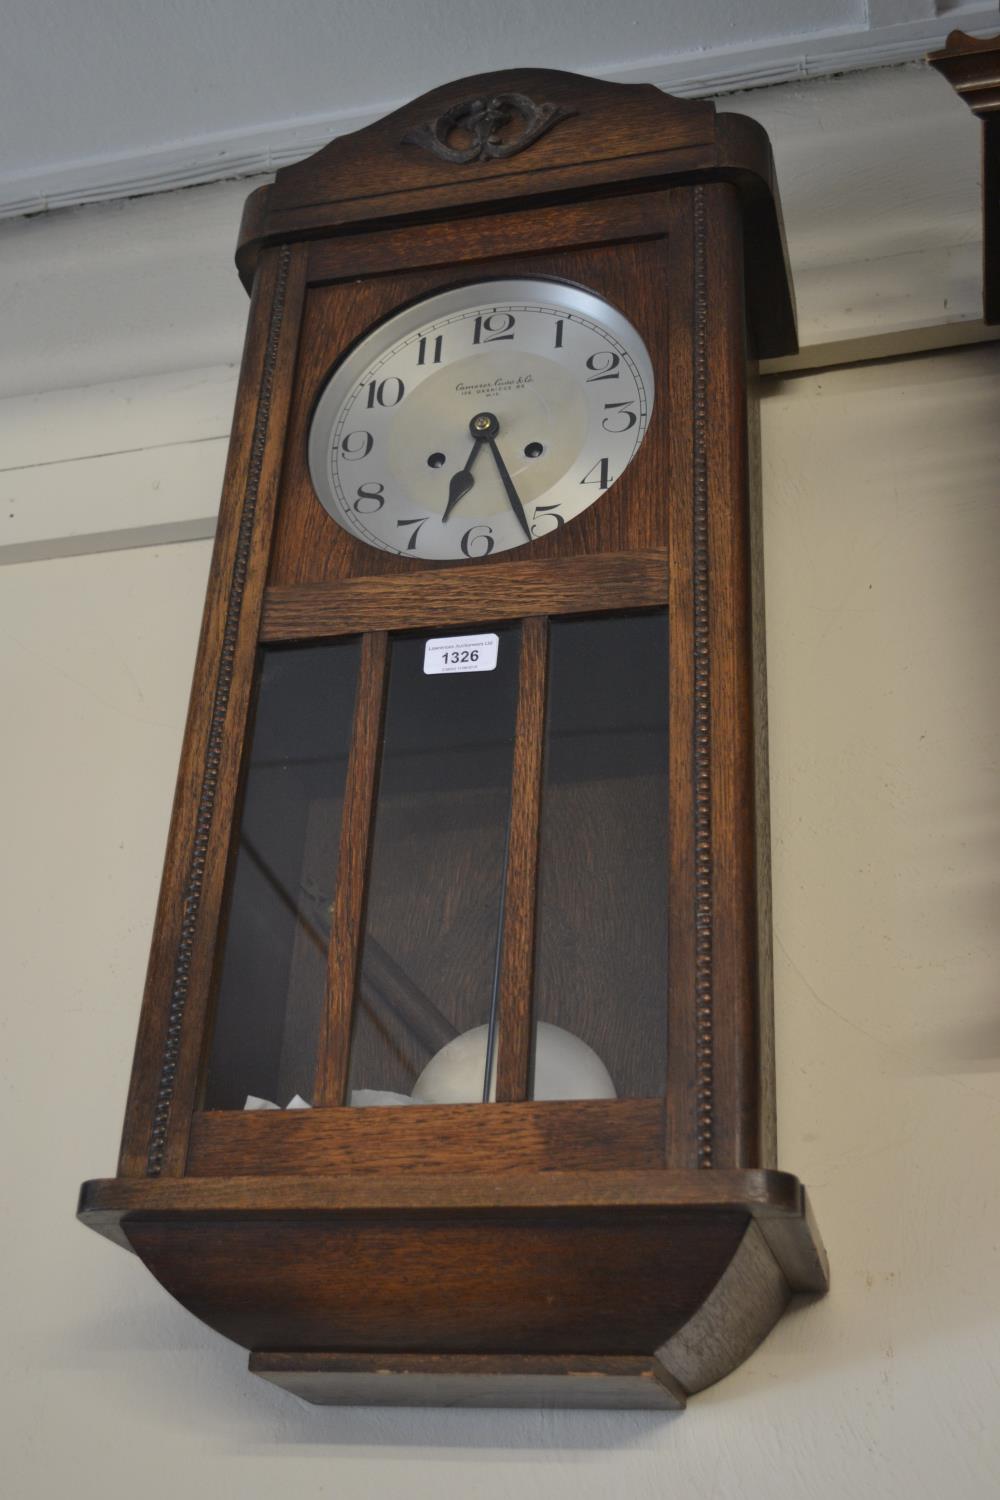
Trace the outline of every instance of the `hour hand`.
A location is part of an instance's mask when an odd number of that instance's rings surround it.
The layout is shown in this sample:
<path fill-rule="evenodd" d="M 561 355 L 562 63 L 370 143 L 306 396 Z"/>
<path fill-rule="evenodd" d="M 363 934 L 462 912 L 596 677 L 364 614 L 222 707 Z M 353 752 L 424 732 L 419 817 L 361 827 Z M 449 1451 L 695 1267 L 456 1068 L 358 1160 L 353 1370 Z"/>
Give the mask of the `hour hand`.
<path fill-rule="evenodd" d="M 450 479 L 447 505 L 442 519 L 446 523 L 457 502 L 473 487 L 475 481 L 471 469 L 482 443 L 478 439 L 474 444 L 468 460 L 464 468 L 454 474 Z"/>
<path fill-rule="evenodd" d="M 496 418 L 492 413 L 479 413 L 470 420 L 469 428 L 474 439 L 473 447 L 464 467 L 453 475 L 450 481 L 448 500 L 442 520 L 446 523 L 457 502 L 473 487 L 475 481 L 471 471 L 477 456 L 484 441 L 489 441 L 500 428 Z"/>

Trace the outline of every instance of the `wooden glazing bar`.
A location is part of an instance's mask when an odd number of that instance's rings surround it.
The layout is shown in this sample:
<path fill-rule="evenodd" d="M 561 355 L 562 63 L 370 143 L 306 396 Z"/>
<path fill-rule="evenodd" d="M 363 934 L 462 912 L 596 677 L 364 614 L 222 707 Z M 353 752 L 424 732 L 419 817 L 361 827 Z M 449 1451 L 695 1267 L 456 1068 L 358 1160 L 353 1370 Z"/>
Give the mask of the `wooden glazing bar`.
<path fill-rule="evenodd" d="M 547 678 L 548 619 L 533 616 L 523 621 L 511 800 L 500 945 L 496 1098 L 498 1102 L 515 1102 L 527 1099 L 531 1042 L 532 1001 L 535 949 L 537 876 Z"/>
<path fill-rule="evenodd" d="M 313 1102 L 317 1105 L 343 1104 L 348 1068 L 352 1009 L 357 981 L 363 932 L 364 910 L 378 780 L 389 654 L 388 636 L 382 631 L 363 637 L 351 748 L 345 788 L 336 886 L 332 905 L 324 1029 L 322 1033 Z"/>
<path fill-rule="evenodd" d="M 339 580 L 333 583 L 272 586 L 266 590 L 260 639 L 272 642 L 319 638 L 368 630 L 387 630 L 457 624 L 474 619 L 504 619 L 528 616 L 543 608 L 549 614 L 620 610 L 661 605 L 667 602 L 667 549 L 654 550 L 476 566 L 435 569 L 419 573 Z"/>

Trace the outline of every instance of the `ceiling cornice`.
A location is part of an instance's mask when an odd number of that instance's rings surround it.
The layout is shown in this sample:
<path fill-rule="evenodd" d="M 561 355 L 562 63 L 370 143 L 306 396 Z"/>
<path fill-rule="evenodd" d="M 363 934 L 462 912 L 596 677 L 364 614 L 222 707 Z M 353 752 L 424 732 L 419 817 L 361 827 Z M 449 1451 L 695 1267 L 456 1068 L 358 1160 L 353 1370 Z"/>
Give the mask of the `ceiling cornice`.
<path fill-rule="evenodd" d="M 133 197 L 222 180 L 270 173 L 313 152 L 336 136 L 358 129 L 400 106 L 403 101 L 379 99 L 362 109 L 265 122 L 246 130 L 201 135 L 159 149 L 65 161 L 44 171 L 0 173 L 0 218 L 27 215 L 87 203 Z M 951 11 L 944 16 L 886 26 L 841 29 L 785 41 L 675 55 L 638 56 L 623 67 L 589 70 L 612 82 L 649 82 L 675 95 L 708 97 L 853 71 L 913 62 L 940 46 L 957 18 L 972 36 L 996 31 L 998 9 L 992 5 Z"/>

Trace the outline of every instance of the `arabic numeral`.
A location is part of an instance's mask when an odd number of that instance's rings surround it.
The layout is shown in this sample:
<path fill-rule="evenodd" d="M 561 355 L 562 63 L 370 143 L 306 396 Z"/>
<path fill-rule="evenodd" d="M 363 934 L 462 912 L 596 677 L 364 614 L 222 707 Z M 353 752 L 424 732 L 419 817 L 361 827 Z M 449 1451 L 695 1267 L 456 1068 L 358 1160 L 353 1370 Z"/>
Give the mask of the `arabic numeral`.
<path fill-rule="evenodd" d="M 635 426 L 638 420 L 638 415 L 633 409 L 634 401 L 605 402 L 605 410 L 616 414 L 611 417 L 605 416 L 602 421 L 603 428 L 610 433 L 625 433 Z"/>
<path fill-rule="evenodd" d="M 550 504 L 546 505 L 536 505 L 532 519 L 531 532 L 534 537 L 548 534 L 552 531 L 557 530 L 565 524 L 565 518 L 559 513 L 558 504 Z M 536 523 L 540 516 L 545 520 L 554 520 L 554 526 L 540 531 Z"/>
<path fill-rule="evenodd" d="M 356 513 L 363 515 L 375 514 L 385 505 L 384 486 L 381 482 L 368 482 L 358 486 L 357 499 L 353 502 L 353 508 Z"/>
<path fill-rule="evenodd" d="M 478 314 L 475 320 L 473 343 L 477 345 L 481 343 L 506 340 L 512 340 L 514 336 L 515 316 L 510 313 L 495 312 L 484 316 Z"/>
<path fill-rule="evenodd" d="M 605 457 L 599 460 L 580 481 L 581 484 L 594 483 L 599 485 L 601 489 L 606 489 L 609 485 L 609 458 Z"/>
<path fill-rule="evenodd" d="M 609 349 L 604 349 L 598 351 L 587 358 L 586 363 L 587 369 L 593 372 L 587 378 L 587 383 L 595 381 L 619 378 L 620 355 Z"/>
<path fill-rule="evenodd" d="M 374 440 L 371 433 L 363 430 L 357 430 L 346 435 L 341 442 L 340 446 L 342 457 L 354 461 L 362 459 L 371 452 Z"/>
<path fill-rule="evenodd" d="M 487 525 L 478 525 L 470 528 L 463 536 L 461 542 L 461 550 L 466 557 L 471 559 L 487 557 L 493 550 L 495 544 L 491 527 Z M 474 546 L 477 550 L 473 551 Z"/>
<path fill-rule="evenodd" d="M 555 337 L 554 348 L 559 349 L 563 347 L 563 332 L 565 319 L 557 319 L 555 327 Z"/>
<path fill-rule="evenodd" d="M 405 392 L 404 382 L 398 377 L 389 377 L 381 381 L 371 380 L 367 386 L 367 407 L 371 409 L 378 405 L 384 407 L 393 407 L 401 401 Z"/>
<path fill-rule="evenodd" d="M 419 338 L 417 361 L 418 366 L 424 366 L 428 361 L 428 352 L 430 348 L 430 363 L 437 364 L 441 363 L 443 351 L 443 335 L 437 335 L 430 346 L 427 337 Z"/>
<path fill-rule="evenodd" d="M 398 519 L 396 523 L 397 527 L 411 526 L 415 528 L 410 537 L 407 543 L 406 550 L 415 551 L 419 531 L 429 518 L 429 517 L 420 518 Z"/>

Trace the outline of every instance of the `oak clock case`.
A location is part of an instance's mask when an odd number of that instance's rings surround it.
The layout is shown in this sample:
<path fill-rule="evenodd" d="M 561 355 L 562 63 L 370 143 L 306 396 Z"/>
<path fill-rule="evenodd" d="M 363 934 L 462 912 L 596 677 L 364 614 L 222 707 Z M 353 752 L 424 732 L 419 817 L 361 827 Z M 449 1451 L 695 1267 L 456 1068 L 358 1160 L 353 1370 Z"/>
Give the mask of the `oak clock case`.
<path fill-rule="evenodd" d="M 796 1292 L 825 1290 L 825 1258 L 800 1183 L 776 1168 L 768 904 L 766 766 L 753 358 L 794 349 L 794 316 L 769 149 L 759 126 L 703 103 L 550 71 L 524 70 L 449 84 L 289 169 L 248 200 L 236 263 L 253 296 L 231 446 L 117 1175 L 83 1185 L 80 1218 L 138 1254 L 169 1291 L 211 1326 L 249 1349 L 254 1372 L 316 1402 L 676 1407 L 748 1356 Z"/>

